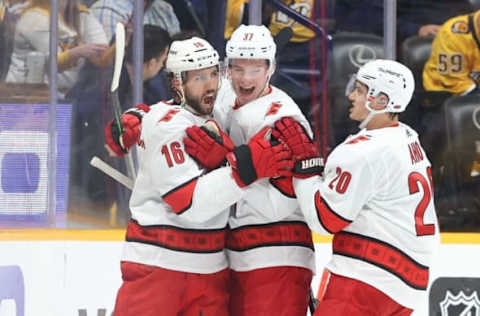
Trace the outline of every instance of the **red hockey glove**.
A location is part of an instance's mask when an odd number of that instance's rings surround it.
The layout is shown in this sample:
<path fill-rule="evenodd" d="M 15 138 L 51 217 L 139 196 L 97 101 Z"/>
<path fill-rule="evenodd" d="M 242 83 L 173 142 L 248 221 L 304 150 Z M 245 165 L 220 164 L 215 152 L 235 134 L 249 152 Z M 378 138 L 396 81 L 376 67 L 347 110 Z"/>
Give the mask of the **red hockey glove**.
<path fill-rule="evenodd" d="M 225 161 L 227 153 L 234 149 L 234 144 L 227 134 L 220 129 L 216 122 L 210 120 L 203 126 L 192 126 L 186 129 L 187 137 L 183 139 L 186 152 L 196 160 L 200 165 L 209 170 L 217 168 Z"/>
<path fill-rule="evenodd" d="M 291 159 L 291 151 L 283 144 L 272 145 L 268 139 L 271 131 L 271 127 L 266 127 L 252 137 L 248 144 L 235 147 L 234 151 L 227 154 L 227 159 L 231 165 L 233 170 L 233 176 L 239 186 L 243 187 L 252 183 L 259 178 L 267 178 L 292 175 L 291 170 L 293 163 Z"/>
<path fill-rule="evenodd" d="M 123 113 L 120 119 L 123 131 L 120 131 L 118 124 L 115 120 L 110 121 L 105 128 L 105 136 L 107 148 L 121 158 L 130 148 L 132 146 L 139 141 L 141 129 L 141 124 L 143 116 L 150 110 L 149 106 L 144 104 L 140 104 L 135 107 L 130 109 Z"/>
<path fill-rule="evenodd" d="M 299 178 L 307 178 L 315 175 L 319 175 L 323 170 L 324 164 L 317 147 L 310 138 L 304 128 L 297 121 L 290 117 L 285 117 L 275 122 L 275 129 L 272 130 L 272 135 L 276 138 L 285 143 L 290 149 L 292 151 L 294 163 L 293 176 Z"/>

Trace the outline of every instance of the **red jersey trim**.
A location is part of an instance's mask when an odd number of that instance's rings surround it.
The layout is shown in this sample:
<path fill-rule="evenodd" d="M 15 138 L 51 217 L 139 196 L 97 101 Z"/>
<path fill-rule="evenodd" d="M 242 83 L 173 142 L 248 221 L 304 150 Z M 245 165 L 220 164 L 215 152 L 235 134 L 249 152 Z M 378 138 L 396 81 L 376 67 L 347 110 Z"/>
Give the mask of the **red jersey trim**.
<path fill-rule="evenodd" d="M 270 184 L 282 194 L 287 197 L 290 198 L 296 198 L 296 195 L 293 187 L 292 178 L 290 177 L 281 177 L 277 178 L 270 178 L 269 180 Z"/>
<path fill-rule="evenodd" d="M 198 177 L 196 177 L 186 182 L 164 194 L 162 197 L 166 203 L 170 206 L 175 213 L 179 215 L 181 214 L 190 208 L 192 203 L 194 190 L 197 183 Z"/>
<path fill-rule="evenodd" d="M 317 212 L 317 216 L 320 223 L 325 230 L 332 234 L 336 233 L 340 231 L 351 223 L 352 221 L 345 218 L 333 211 L 327 203 L 321 196 L 319 190 L 315 194 L 315 207 Z"/>
<path fill-rule="evenodd" d="M 169 225 L 151 225 L 145 226 L 139 225 L 137 221 L 131 220 L 128 225 L 126 235 L 126 241 L 131 242 L 135 242 L 152 245 L 176 251 L 196 253 L 213 253 L 223 251 L 226 243 L 226 228 L 220 229 L 190 229 L 177 227 Z"/>
<path fill-rule="evenodd" d="M 406 284 L 411 287 L 418 290 L 426 290 L 428 285 L 429 273 L 429 268 L 419 263 L 397 248 L 385 242 L 369 237 L 348 232 L 340 232 L 333 237 L 333 254 L 345 256 L 367 262 L 389 272 L 402 280 Z"/>
<path fill-rule="evenodd" d="M 281 246 L 298 246 L 310 248 L 313 252 L 314 249 L 311 232 L 306 223 L 297 221 L 293 221 L 289 222 L 279 222 L 267 224 L 244 226 L 230 230 L 227 237 L 227 248 L 234 251 L 244 251 L 260 247 Z"/>

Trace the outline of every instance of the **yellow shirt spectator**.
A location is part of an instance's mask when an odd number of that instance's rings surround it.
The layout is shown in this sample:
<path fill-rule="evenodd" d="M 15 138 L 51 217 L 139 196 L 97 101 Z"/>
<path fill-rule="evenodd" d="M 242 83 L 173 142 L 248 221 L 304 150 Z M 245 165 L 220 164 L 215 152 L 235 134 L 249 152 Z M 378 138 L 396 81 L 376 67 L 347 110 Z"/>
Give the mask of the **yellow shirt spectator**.
<path fill-rule="evenodd" d="M 480 35 L 479 31 L 480 15 L 480 10 L 471 14 L 454 17 L 443 24 L 434 41 L 431 55 L 424 68 L 423 75 L 423 84 L 426 91 L 445 91 L 454 94 L 466 94 L 473 90 L 480 82 Z"/>
<path fill-rule="evenodd" d="M 285 27 L 292 27 L 293 35 L 290 42 L 305 42 L 311 39 L 315 36 L 315 33 L 310 29 L 297 22 L 283 13 L 279 11 L 274 11 L 271 18 L 270 30 L 274 36 L 282 29 Z M 313 0 L 284 0 L 282 1 L 292 9 L 296 11 L 305 17 L 310 18 L 313 6 Z"/>
<path fill-rule="evenodd" d="M 293 32 L 291 42 L 305 42 L 313 38 L 315 34 L 313 31 L 292 19 L 285 14 L 279 11 L 274 11 L 271 18 L 270 27 L 269 27 L 272 34 L 274 37 L 283 27 L 291 27 Z M 248 0 L 228 0 L 225 27 L 225 38 L 230 38 L 232 33 L 241 23 L 243 16 L 245 3 L 248 3 Z M 313 5 L 313 0 L 283 0 L 290 8 L 298 12 L 304 16 L 310 19 Z"/>

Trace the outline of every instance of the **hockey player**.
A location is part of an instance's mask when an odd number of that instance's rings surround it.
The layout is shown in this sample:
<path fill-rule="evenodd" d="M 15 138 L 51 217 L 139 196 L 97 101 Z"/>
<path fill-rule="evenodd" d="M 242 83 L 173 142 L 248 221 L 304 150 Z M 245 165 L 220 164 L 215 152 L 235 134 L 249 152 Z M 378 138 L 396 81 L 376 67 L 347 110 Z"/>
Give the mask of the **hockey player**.
<path fill-rule="evenodd" d="M 274 315 L 305 316 L 308 305 L 310 284 L 315 267 L 313 246 L 311 233 L 300 210 L 291 185 L 291 178 L 262 179 L 250 186 L 241 199 L 236 204 L 229 220 L 230 229 L 227 244 L 227 250 L 232 276 L 230 315 L 234 316 L 253 315 Z M 231 84 L 218 98 L 216 108 L 216 118 L 235 144 L 247 144 L 257 132 L 268 126 L 272 126 L 275 121 L 285 116 L 294 117 L 311 134 L 309 124 L 293 100 L 281 90 L 268 83 L 275 69 L 275 58 L 276 46 L 269 31 L 265 26 L 241 25 L 233 34 L 226 47 L 228 74 Z M 195 146 L 195 142 L 185 141 L 187 151 L 203 164 L 208 165 L 204 158 L 213 159 L 215 151 L 220 155 L 215 161 L 222 161 L 222 152 L 211 150 L 204 142 L 219 146 L 214 142 L 203 141 L 201 146 Z M 187 132 L 190 137 L 199 140 L 210 137 L 199 128 L 193 128 Z"/>
<path fill-rule="evenodd" d="M 350 118 L 361 123 L 362 131 L 349 137 L 329 155 L 322 178 L 312 173 L 310 178 L 301 178 L 294 175 L 294 189 L 303 212 L 312 231 L 333 234 L 333 256 L 326 269 L 331 273 L 324 298 L 314 315 L 381 315 L 410 315 L 417 306 L 426 303 L 426 291 L 429 280 L 429 268 L 433 253 L 439 244 L 439 233 L 434 204 L 430 162 L 421 146 L 416 132 L 398 120 L 398 114 L 404 111 L 411 99 L 414 88 L 414 79 L 410 70 L 398 62 L 387 60 L 374 60 L 362 66 L 347 89 L 347 96 L 352 104 L 349 114 Z M 313 145 L 301 126 L 292 119 L 284 118 L 275 124 L 274 134 L 289 145 L 297 161 L 306 163 L 316 155 Z"/>
<path fill-rule="evenodd" d="M 288 175 L 289 153 L 283 145 L 272 146 L 265 137 L 269 130 L 264 129 L 254 136 L 247 145 L 237 148 L 231 144 L 223 143 L 230 150 L 228 156 L 232 166 L 222 167 L 207 173 L 184 150 L 182 140 L 188 127 L 192 125 L 203 125 L 210 119 L 219 83 L 218 54 L 205 40 L 194 37 L 188 40 L 172 42 L 166 65 L 176 97 L 172 102 L 161 102 L 150 107 L 149 112 L 143 116 L 140 145 L 138 149 L 139 170 L 130 201 L 132 217 L 127 229 L 121 265 L 123 283 L 118 292 L 114 316 L 131 315 L 228 315 L 229 283 L 229 273 L 227 259 L 224 251 L 226 240 L 226 227 L 229 213 L 228 207 L 240 199 L 248 191 L 245 187 L 258 178 Z"/>

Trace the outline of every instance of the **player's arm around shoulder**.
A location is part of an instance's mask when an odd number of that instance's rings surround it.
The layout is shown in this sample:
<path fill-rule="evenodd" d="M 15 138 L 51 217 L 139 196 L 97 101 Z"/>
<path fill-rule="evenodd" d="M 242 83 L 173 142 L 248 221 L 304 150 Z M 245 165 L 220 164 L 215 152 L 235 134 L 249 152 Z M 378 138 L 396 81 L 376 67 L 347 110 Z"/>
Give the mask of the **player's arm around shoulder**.
<path fill-rule="evenodd" d="M 142 136 L 145 158 L 141 166 L 151 179 L 152 186 L 175 214 L 190 221 L 201 223 L 206 222 L 224 211 L 242 197 L 243 190 L 237 185 L 231 174 L 231 167 L 222 167 L 209 172 L 201 167 L 186 151 L 183 140 L 186 136 L 186 129 L 193 125 L 197 126 L 198 122 L 192 114 L 178 107 L 171 107 L 167 109 L 158 109 L 145 118 L 145 124 Z"/>
<path fill-rule="evenodd" d="M 361 209 L 372 197 L 374 190 L 375 177 L 369 161 L 363 151 L 366 144 L 350 143 L 346 141 L 336 148 L 327 159 L 324 171 L 323 177 L 318 176 L 305 179 L 294 178 L 293 183 L 297 199 L 311 229 L 316 232 L 333 234 L 340 231 L 354 221 Z"/>

